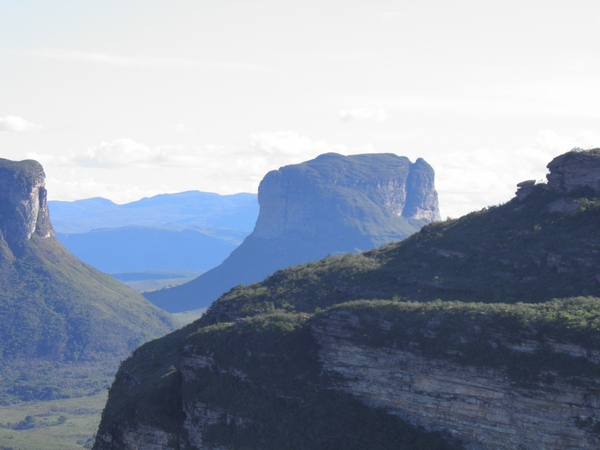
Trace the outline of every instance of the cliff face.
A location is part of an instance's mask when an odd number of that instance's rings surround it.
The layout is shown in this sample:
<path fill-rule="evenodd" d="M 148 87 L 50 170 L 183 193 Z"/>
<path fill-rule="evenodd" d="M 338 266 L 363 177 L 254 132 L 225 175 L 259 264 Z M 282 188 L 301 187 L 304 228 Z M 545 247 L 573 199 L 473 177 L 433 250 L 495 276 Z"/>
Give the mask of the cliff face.
<path fill-rule="evenodd" d="M 42 166 L 34 160 L 15 162 L 0 158 L 0 229 L 1 237 L 5 239 L 12 248 L 22 242 L 30 239 L 34 233 L 43 238 L 47 238 L 54 235 L 51 224 L 46 200 L 45 177 Z"/>
<path fill-rule="evenodd" d="M 547 166 L 550 172 L 547 176 L 549 189 L 559 192 L 571 192 L 583 188 L 587 188 L 596 193 L 600 193 L 600 149 L 585 151 L 572 151 L 559 156 L 552 160 Z"/>
<path fill-rule="evenodd" d="M 321 347 L 319 354 L 324 370 L 338 374 L 342 380 L 335 388 L 352 394 L 371 406 L 383 408 L 415 425 L 432 430 L 445 430 L 465 443 L 469 449 L 588 449 L 600 448 L 600 436 L 581 425 L 587 420 L 594 420 L 600 413 L 600 391 L 596 389 L 597 380 L 581 380 L 575 385 L 553 377 L 551 383 L 537 382 L 527 386 L 515 384 L 503 369 L 461 365 L 443 358 L 429 359 L 419 354 L 419 343 L 405 341 L 403 347 L 412 351 L 396 348 L 358 345 L 349 338 L 360 329 L 358 317 L 345 311 L 336 311 L 315 322 L 312 328 Z M 565 353 L 597 363 L 598 355 L 592 356 L 583 348 L 577 345 L 563 343 L 552 348 L 552 353 Z M 532 338 L 525 343 L 511 345 L 513 351 L 531 355 L 543 343 Z M 504 333 L 496 333 L 490 345 L 500 346 L 514 338 Z"/>
<path fill-rule="evenodd" d="M 237 285 L 259 281 L 280 268 L 319 259 L 327 255 L 365 250 L 407 237 L 425 224 L 440 219 L 433 169 L 422 158 L 413 163 L 406 158 L 391 154 L 342 156 L 337 154 L 325 154 L 305 163 L 283 167 L 266 175 L 259 187 L 258 199 L 260 206 L 259 216 L 254 230 L 236 250 L 220 265 L 187 284 L 173 288 L 144 294 L 151 302 L 168 311 L 175 312 L 207 306 L 224 292 Z"/>
<path fill-rule="evenodd" d="M 530 306 L 527 325 L 510 321 L 523 317 L 517 306 L 501 311 L 455 304 L 426 307 L 381 301 L 343 305 L 292 325 L 287 318 L 242 320 L 217 329 L 190 327 L 180 338 L 177 361 L 158 362 L 151 344 L 139 350 L 122 370 L 111 390 L 112 405 L 108 405 L 97 439 L 97 450 L 156 448 L 160 449 L 191 448 L 196 449 L 281 448 L 283 439 L 288 448 L 315 449 L 334 444 L 334 448 L 363 448 L 360 440 L 366 436 L 371 448 L 464 448 L 474 450 L 516 449 L 596 449 L 600 444 L 600 393 L 599 376 L 600 348 L 597 341 L 583 344 L 544 327 L 539 317 L 544 308 Z M 140 381 L 150 374 L 136 367 L 135 360 L 146 367 L 172 364 L 172 385 L 166 389 L 154 383 L 152 395 L 159 398 L 168 390 L 173 411 L 162 411 L 172 417 L 179 414 L 178 423 L 167 426 L 157 417 L 159 405 L 131 404 L 124 398 L 130 390 L 137 399 L 146 395 Z M 590 305 L 600 306 L 598 298 L 553 304 L 567 314 Z M 380 431 L 361 407 L 380 412 L 377 423 L 389 421 Z M 408 443 L 404 445 L 386 427 L 393 424 Z M 339 417 L 331 430 L 325 416 Z M 345 445 L 339 436 L 344 436 L 355 444 Z M 222 354 L 225 344 L 230 354 Z"/>
<path fill-rule="evenodd" d="M 440 220 L 438 203 L 434 185 L 434 174 L 432 169 L 423 159 L 419 159 L 413 164 L 406 158 L 400 158 L 393 155 L 357 155 L 349 158 L 337 154 L 325 154 L 306 164 L 286 167 L 268 173 L 260 184 L 258 197 L 260 212 L 253 234 L 256 238 L 274 239 L 287 232 L 293 231 L 313 239 L 336 234 L 335 224 L 348 229 L 350 220 L 360 219 L 366 224 L 375 221 L 383 223 L 385 219 L 400 217 L 407 219 L 431 221 Z M 368 211 L 372 206 L 380 211 Z"/>

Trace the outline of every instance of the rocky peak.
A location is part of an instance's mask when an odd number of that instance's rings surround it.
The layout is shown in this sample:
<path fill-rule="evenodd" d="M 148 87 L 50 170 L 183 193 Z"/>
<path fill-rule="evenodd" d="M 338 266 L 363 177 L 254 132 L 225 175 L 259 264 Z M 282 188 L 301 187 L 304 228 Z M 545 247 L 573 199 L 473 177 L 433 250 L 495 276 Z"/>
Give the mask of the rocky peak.
<path fill-rule="evenodd" d="M 390 219 L 397 218 L 431 221 L 440 220 L 439 206 L 434 184 L 434 172 L 430 165 L 421 158 L 412 164 L 406 157 L 400 157 L 393 154 L 376 154 L 345 156 L 334 153 L 328 153 L 301 164 L 286 166 L 268 173 L 259 186 L 258 199 L 260 206 L 260 214 L 253 234 L 257 237 L 273 238 L 285 231 L 295 230 L 323 233 L 324 228 L 334 231 L 331 225 L 340 220 L 368 220 L 373 213 L 382 214 Z"/>
<path fill-rule="evenodd" d="M 53 236 L 53 230 L 50 222 L 47 204 L 47 192 L 45 186 L 45 175 L 42 167 L 37 161 L 27 160 L 18 162 L 0 158 L 0 240 L 5 240 L 11 248 L 23 241 L 29 240 L 35 234 L 43 238 Z"/>
<path fill-rule="evenodd" d="M 592 188 L 596 193 L 600 193 L 600 148 L 585 150 L 574 149 L 553 159 L 546 167 L 551 171 L 547 176 L 548 184 L 548 188 L 553 191 L 560 192 L 568 192 L 583 188 Z"/>

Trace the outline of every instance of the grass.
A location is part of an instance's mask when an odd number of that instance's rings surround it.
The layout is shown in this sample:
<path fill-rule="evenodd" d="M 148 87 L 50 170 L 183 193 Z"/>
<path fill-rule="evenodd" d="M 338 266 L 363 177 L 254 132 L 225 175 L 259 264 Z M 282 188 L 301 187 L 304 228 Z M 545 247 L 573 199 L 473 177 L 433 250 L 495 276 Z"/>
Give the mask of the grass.
<path fill-rule="evenodd" d="M 183 326 L 191 323 L 198 319 L 206 312 L 207 308 L 199 308 L 199 309 L 177 313 L 172 314 L 176 321 L 180 323 Z"/>
<path fill-rule="evenodd" d="M 107 398 L 107 390 L 93 396 L 41 402 L 25 402 L 8 406 L 0 406 L 0 448 L 7 450 L 81 450 L 85 448 L 91 448 L 91 441 L 97 430 L 101 417 L 101 413 Z M 28 421 L 34 424 L 33 428 L 17 430 L 5 427 L 9 424 L 16 424 L 25 420 L 29 415 L 32 419 Z"/>

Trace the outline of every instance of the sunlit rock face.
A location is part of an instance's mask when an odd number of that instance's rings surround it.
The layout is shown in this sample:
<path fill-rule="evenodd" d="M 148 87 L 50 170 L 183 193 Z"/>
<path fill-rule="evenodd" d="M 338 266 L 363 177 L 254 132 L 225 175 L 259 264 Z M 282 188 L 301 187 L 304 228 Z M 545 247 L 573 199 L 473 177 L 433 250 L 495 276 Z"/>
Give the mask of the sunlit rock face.
<path fill-rule="evenodd" d="M 547 176 L 548 182 L 548 188 L 554 191 L 565 192 L 570 192 L 579 189 L 585 188 L 592 189 L 596 193 L 600 193 L 600 149 L 594 149 L 585 151 L 572 151 L 559 156 L 552 160 L 547 166 L 550 172 Z"/>
<path fill-rule="evenodd" d="M 15 162 L 0 158 L 0 232 L 11 248 L 23 241 L 29 240 L 35 232 L 40 237 L 46 238 L 54 235 L 50 221 L 46 199 L 45 176 L 42 166 L 35 161 L 30 160 Z"/>
<path fill-rule="evenodd" d="M 286 232 L 295 231 L 310 236 L 340 233 L 332 225 L 336 224 L 344 228 L 350 228 L 350 221 L 357 220 L 382 226 L 386 220 L 392 221 L 397 218 L 432 221 L 440 219 L 437 195 L 435 190 L 433 169 L 421 158 L 412 164 L 407 158 L 389 154 L 344 156 L 332 153 L 326 154 L 306 163 L 284 167 L 268 173 L 260 184 L 258 198 L 261 209 L 253 235 L 257 238 L 276 238 Z M 389 224 L 389 232 L 396 235 L 401 234 Z"/>

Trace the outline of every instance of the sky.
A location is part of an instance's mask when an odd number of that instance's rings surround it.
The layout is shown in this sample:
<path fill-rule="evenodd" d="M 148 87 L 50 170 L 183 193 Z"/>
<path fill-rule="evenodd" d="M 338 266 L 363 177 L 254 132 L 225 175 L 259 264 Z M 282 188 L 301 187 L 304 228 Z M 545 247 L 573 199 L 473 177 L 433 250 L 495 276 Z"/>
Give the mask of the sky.
<path fill-rule="evenodd" d="M 572 148 L 600 148 L 600 1 L 507 1 L 267 0 L 1 0 L 0 5 L 0 157 L 16 160 L 37 159 L 45 168 L 49 199 L 72 200 L 101 196 L 121 204 L 161 193 L 197 190 L 227 194 L 255 191 L 266 172 L 324 154 L 394 153 L 412 160 L 422 157 L 434 167 L 442 217 L 454 217 L 511 199 L 520 181 L 545 178 L 547 162 Z"/>

